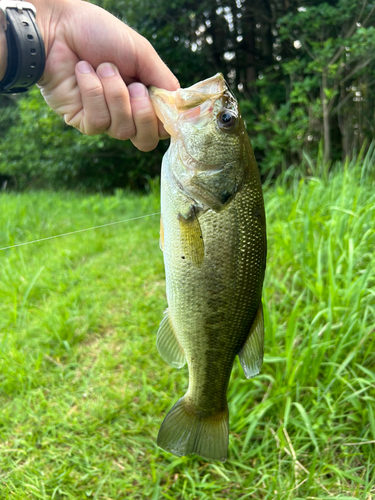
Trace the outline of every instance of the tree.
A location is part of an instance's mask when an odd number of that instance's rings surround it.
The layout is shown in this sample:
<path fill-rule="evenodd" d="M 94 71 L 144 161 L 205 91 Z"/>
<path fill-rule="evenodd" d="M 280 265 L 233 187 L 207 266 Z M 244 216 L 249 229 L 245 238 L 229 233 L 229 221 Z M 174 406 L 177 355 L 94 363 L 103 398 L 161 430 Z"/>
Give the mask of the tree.
<path fill-rule="evenodd" d="M 112 12 L 149 39 L 163 59 L 177 76 L 183 88 L 221 71 L 238 98 L 262 173 L 276 175 L 284 168 L 302 163 L 304 151 L 316 156 L 320 142 L 324 144 L 324 162 L 348 155 L 355 148 L 359 149 L 374 138 L 375 81 L 375 4 L 367 0 L 159 0 L 95 0 L 97 4 Z M 0 147 L 0 173 L 14 176 L 22 186 L 32 182 L 46 182 L 67 186 L 85 185 L 93 188 L 110 189 L 127 185 L 142 187 L 145 176 L 157 174 L 166 145 L 162 143 L 155 152 L 147 154 L 138 152 L 132 145 L 111 139 L 106 136 L 87 138 L 65 125 L 61 119 L 49 111 L 34 91 L 13 102 L 9 117 L 19 117 L 14 121 L 0 119 L 0 130 L 4 135 Z"/>
<path fill-rule="evenodd" d="M 291 13 L 280 20 L 281 28 L 280 32 L 283 39 L 291 41 L 301 53 L 296 59 L 301 62 L 297 78 L 300 82 L 309 77 L 317 76 L 319 81 L 321 110 L 324 142 L 324 159 L 326 163 L 331 157 L 331 126 L 333 115 L 338 113 L 348 102 L 358 86 L 358 82 L 363 74 L 362 70 L 369 66 L 367 73 L 374 73 L 375 49 L 375 28 L 370 24 L 374 24 L 375 5 L 368 5 L 367 0 L 340 0 L 332 5 L 326 2 L 306 7 L 299 7 L 296 13 Z M 340 127 L 343 140 L 342 144 L 344 155 L 349 153 L 350 145 L 347 135 L 348 123 L 341 111 L 340 120 Z M 286 66 L 289 70 L 297 68 L 293 63 Z"/>
<path fill-rule="evenodd" d="M 141 153 L 128 141 L 118 141 L 104 134 L 97 136 L 86 136 L 64 123 L 63 119 L 47 107 L 37 88 L 18 100 L 18 118 L 8 130 L 0 142 L 0 174 L 6 175 L 10 180 L 13 187 L 20 188 L 51 186 L 58 189 L 65 188 L 105 190 L 127 186 L 133 189 L 143 189 L 149 177 L 157 175 L 160 170 L 162 155 L 165 150 L 165 145 L 161 145 L 157 151 L 149 153 Z"/>

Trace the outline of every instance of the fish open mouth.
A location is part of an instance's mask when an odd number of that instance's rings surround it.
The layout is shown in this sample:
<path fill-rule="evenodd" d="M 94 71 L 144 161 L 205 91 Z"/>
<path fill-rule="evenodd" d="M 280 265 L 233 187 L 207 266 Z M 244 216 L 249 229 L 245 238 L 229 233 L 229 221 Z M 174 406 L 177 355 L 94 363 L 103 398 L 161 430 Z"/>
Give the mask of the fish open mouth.
<path fill-rule="evenodd" d="M 219 73 L 214 76 L 185 89 L 179 89 L 175 91 L 168 91 L 154 87 L 149 87 L 149 94 L 156 113 L 168 133 L 174 138 L 177 134 L 176 124 L 179 119 L 186 121 L 197 121 L 205 117 L 209 118 L 213 108 L 212 104 L 217 99 L 224 95 L 227 90 L 227 86 L 222 74 Z"/>

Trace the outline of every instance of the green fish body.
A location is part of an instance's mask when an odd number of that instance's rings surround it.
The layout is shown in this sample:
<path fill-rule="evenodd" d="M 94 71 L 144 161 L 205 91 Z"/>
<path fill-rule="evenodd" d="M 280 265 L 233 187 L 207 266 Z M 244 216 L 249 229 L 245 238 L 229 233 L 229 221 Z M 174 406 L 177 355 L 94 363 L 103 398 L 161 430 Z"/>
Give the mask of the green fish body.
<path fill-rule="evenodd" d="M 208 459 L 226 461 L 228 445 L 228 408 L 226 394 L 234 359 L 238 355 L 246 376 L 250 378 L 259 373 L 263 358 L 264 329 L 261 297 L 266 261 L 266 228 L 263 198 L 259 174 L 250 142 L 235 99 L 229 90 L 222 75 L 218 74 L 189 88 L 172 92 L 151 88 L 150 93 L 156 112 L 171 136 L 171 144 L 163 160 L 161 182 L 161 244 L 164 254 L 168 307 L 157 334 L 157 347 L 163 359 L 179 369 L 187 362 L 189 370 L 189 387 L 187 393 L 175 404 L 166 417 L 159 431 L 158 445 L 179 456 L 195 453 Z"/>

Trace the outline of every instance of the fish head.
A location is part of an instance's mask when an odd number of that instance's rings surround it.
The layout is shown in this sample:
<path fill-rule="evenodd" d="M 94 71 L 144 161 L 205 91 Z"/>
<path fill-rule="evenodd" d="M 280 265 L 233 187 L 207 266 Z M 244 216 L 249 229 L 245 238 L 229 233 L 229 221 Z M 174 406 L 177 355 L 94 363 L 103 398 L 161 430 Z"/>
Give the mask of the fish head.
<path fill-rule="evenodd" d="M 220 73 L 188 88 L 175 91 L 168 91 L 154 87 L 150 87 L 150 96 L 157 115 L 174 142 L 179 143 L 181 151 L 186 150 L 182 156 L 185 161 L 190 157 L 190 167 L 199 170 L 210 170 L 231 161 L 240 153 L 241 137 L 246 132 L 235 97 L 231 93 L 222 74 Z"/>
<path fill-rule="evenodd" d="M 249 145 L 249 141 L 236 99 L 229 89 L 221 73 L 185 89 L 179 89 L 175 91 L 168 91 L 152 87 L 148 90 L 156 113 L 167 131 L 171 136 L 171 147 L 173 151 L 174 158 L 173 162 L 174 174 L 179 181 L 179 185 L 185 187 L 189 195 L 196 199 L 206 201 L 206 206 L 218 209 L 235 193 L 243 177 L 243 167 L 240 162 L 243 155 L 244 142 Z M 221 174 L 225 169 L 225 175 Z"/>

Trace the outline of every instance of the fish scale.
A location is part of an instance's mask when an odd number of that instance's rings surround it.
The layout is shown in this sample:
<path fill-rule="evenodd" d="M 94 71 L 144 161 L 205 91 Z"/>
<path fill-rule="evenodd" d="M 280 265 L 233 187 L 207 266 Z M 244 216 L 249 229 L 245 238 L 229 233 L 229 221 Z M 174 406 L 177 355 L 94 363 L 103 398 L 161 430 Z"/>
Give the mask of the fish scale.
<path fill-rule="evenodd" d="M 156 112 L 171 135 L 171 146 L 163 159 L 161 179 L 161 212 L 168 309 L 159 329 L 157 344 L 161 357 L 174 366 L 181 367 L 187 361 L 189 372 L 189 386 L 186 394 L 173 407 L 162 424 L 158 438 L 158 445 L 179 456 L 195 453 L 209 459 L 225 461 L 227 455 L 229 415 L 226 394 L 235 356 L 239 355 L 246 377 L 254 376 L 260 369 L 263 355 L 263 322 L 261 296 L 266 260 L 266 237 L 264 207 L 259 173 L 251 146 L 237 104 L 220 74 L 182 91 L 170 92 L 151 88 L 150 93 Z M 220 118 L 223 113 L 227 114 L 221 125 Z M 179 109 L 184 95 L 188 96 Z"/>

